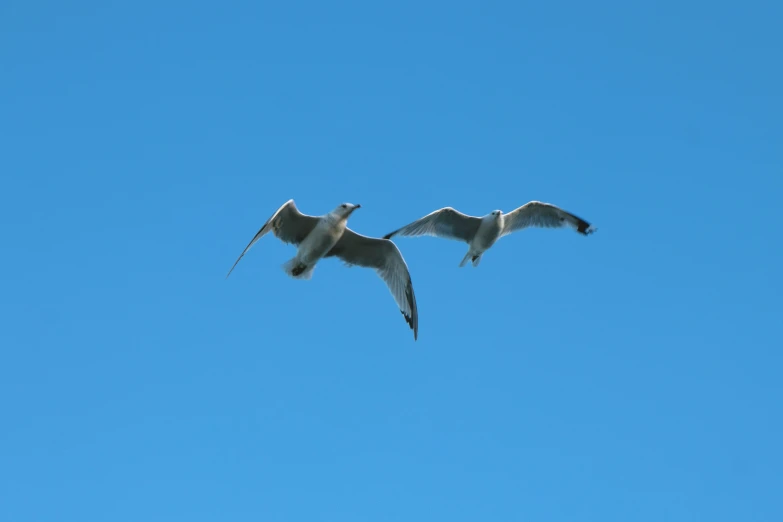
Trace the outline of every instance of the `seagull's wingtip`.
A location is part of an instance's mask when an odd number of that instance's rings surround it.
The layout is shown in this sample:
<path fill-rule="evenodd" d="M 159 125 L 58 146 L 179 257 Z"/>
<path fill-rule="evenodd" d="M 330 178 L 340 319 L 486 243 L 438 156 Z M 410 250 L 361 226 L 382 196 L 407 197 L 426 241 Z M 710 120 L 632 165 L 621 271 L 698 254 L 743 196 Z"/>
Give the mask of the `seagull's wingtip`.
<path fill-rule="evenodd" d="M 582 220 L 582 221 L 578 222 L 576 226 L 576 231 L 582 235 L 587 236 L 597 231 L 597 227 L 586 222 Z"/>

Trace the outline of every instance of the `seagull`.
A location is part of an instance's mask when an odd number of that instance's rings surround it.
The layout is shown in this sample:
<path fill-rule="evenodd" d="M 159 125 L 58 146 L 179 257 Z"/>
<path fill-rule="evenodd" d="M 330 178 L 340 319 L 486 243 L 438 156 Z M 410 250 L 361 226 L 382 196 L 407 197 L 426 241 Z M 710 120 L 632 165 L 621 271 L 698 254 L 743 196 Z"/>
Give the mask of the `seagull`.
<path fill-rule="evenodd" d="M 418 316 L 416 300 L 408 268 L 397 246 L 389 239 L 373 238 L 358 234 L 347 227 L 347 220 L 353 212 L 362 206 L 344 202 L 326 215 L 312 216 L 301 213 L 292 198 L 281 206 L 260 229 L 244 250 L 227 274 L 227 278 L 247 251 L 260 239 L 271 231 L 280 241 L 298 246 L 297 254 L 281 267 L 290 276 L 297 279 L 311 279 L 314 268 L 321 258 L 336 256 L 349 266 L 360 266 L 374 269 L 386 283 L 416 339 L 418 330 Z"/>
<path fill-rule="evenodd" d="M 469 216 L 449 207 L 435 211 L 387 235 L 383 239 L 389 239 L 395 235 L 406 236 L 417 236 L 428 235 L 462 241 L 469 244 L 469 249 L 459 266 L 463 267 L 470 259 L 475 268 L 479 265 L 482 255 L 500 238 L 513 232 L 529 227 L 554 228 L 569 227 L 586 236 L 598 230 L 584 220 L 554 205 L 537 201 L 530 202 L 506 214 L 498 209 L 482 217 Z"/>

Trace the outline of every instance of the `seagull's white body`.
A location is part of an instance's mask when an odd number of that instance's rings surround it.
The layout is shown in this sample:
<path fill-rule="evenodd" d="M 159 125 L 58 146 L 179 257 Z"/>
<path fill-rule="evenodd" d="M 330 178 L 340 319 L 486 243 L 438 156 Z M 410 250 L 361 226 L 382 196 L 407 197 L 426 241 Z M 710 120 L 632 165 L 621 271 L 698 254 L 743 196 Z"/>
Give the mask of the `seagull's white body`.
<path fill-rule="evenodd" d="M 368 237 L 355 233 L 347 227 L 347 219 L 360 205 L 345 203 L 324 216 L 312 216 L 300 213 L 291 199 L 278 209 L 260 229 L 236 261 L 226 277 L 230 274 L 247 251 L 262 237 L 270 232 L 284 242 L 297 245 L 297 254 L 283 265 L 283 269 L 289 276 L 299 279 L 311 279 L 316 264 L 323 258 L 337 256 L 350 266 L 354 265 L 372 268 L 386 283 L 407 322 L 417 338 L 418 324 L 417 306 L 409 272 L 401 253 L 394 243 L 386 239 Z"/>
<path fill-rule="evenodd" d="M 468 251 L 459 266 L 463 267 L 470 259 L 474 267 L 478 266 L 482 255 L 502 237 L 516 231 L 529 227 L 558 228 L 569 227 L 583 235 L 588 235 L 598 230 L 584 220 L 554 205 L 537 201 L 532 201 L 508 213 L 496 210 L 482 217 L 469 216 L 450 207 L 446 207 L 431 213 L 383 237 L 389 239 L 395 235 L 410 236 L 429 235 L 466 242 L 469 246 Z"/>
<path fill-rule="evenodd" d="M 478 266 L 481 259 L 481 255 L 492 246 L 501 237 L 503 229 L 504 218 L 501 212 L 497 210 L 498 214 L 492 213 L 482 217 L 477 231 L 475 235 L 469 243 L 469 249 L 459 266 L 463 267 L 469 259 L 474 259 L 473 266 Z"/>
<path fill-rule="evenodd" d="M 295 278 L 310 279 L 317 262 L 324 257 L 339 241 L 347 227 L 347 216 L 339 212 L 340 206 L 338 209 L 318 218 L 318 222 L 312 230 L 299 245 L 296 256 L 283 265 L 284 272 Z M 297 273 L 297 266 L 305 266 L 304 272 Z"/>

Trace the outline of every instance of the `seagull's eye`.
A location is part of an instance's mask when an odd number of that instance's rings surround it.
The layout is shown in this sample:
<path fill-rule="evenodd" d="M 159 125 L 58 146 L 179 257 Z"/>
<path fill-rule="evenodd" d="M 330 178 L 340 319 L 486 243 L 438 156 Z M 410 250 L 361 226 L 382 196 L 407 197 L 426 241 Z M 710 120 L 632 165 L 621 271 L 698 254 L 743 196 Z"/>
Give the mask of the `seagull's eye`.
<path fill-rule="evenodd" d="M 340 206 L 343 208 L 346 208 L 346 205 L 344 204 Z"/>

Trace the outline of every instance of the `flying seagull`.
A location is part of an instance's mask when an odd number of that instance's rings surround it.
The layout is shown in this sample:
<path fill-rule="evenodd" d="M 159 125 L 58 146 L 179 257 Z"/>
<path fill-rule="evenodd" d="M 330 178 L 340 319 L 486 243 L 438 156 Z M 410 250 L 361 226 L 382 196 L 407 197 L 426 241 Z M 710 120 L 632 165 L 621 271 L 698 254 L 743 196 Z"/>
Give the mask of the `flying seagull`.
<path fill-rule="evenodd" d="M 416 300 L 408 268 L 399 250 L 393 242 L 387 239 L 367 237 L 356 233 L 347 227 L 347 219 L 360 206 L 345 202 L 324 216 L 312 216 L 300 213 L 292 199 L 283 204 L 260 229 L 244 250 L 227 274 L 227 278 L 240 260 L 255 243 L 270 231 L 281 241 L 298 246 L 297 254 L 283 265 L 283 270 L 294 279 L 310 279 L 317 262 L 322 258 L 336 256 L 349 266 L 355 265 L 374 269 L 386 283 L 416 339 L 418 330 L 418 316 Z"/>
<path fill-rule="evenodd" d="M 449 207 L 435 211 L 383 237 L 388 240 L 395 235 L 406 236 L 416 236 L 429 235 L 462 241 L 469 244 L 469 249 L 459 266 L 463 267 L 470 259 L 474 267 L 479 265 L 482 255 L 501 237 L 516 231 L 529 227 L 554 228 L 569 227 L 586 236 L 598 230 L 584 220 L 554 205 L 537 201 L 532 201 L 506 214 L 498 209 L 482 217 L 469 216 Z"/>

